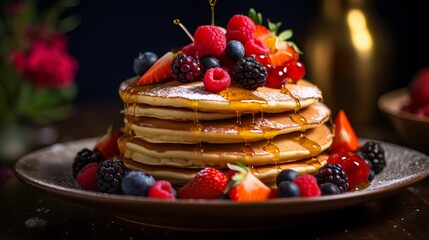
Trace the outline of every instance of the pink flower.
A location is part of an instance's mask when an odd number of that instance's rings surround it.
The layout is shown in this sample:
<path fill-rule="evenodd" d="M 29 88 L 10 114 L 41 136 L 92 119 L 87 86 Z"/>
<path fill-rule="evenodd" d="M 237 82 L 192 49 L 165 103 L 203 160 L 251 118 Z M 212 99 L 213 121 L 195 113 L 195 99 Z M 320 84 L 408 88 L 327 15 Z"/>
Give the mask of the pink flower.
<path fill-rule="evenodd" d="M 39 87 L 50 88 L 57 88 L 69 86 L 74 80 L 78 67 L 78 63 L 67 51 L 67 42 L 65 36 L 59 35 L 49 39 L 43 38 L 38 38 L 33 41 L 29 50 L 26 54 L 18 52 L 12 52 L 11 59 L 17 71 L 24 73 L 28 80 Z"/>

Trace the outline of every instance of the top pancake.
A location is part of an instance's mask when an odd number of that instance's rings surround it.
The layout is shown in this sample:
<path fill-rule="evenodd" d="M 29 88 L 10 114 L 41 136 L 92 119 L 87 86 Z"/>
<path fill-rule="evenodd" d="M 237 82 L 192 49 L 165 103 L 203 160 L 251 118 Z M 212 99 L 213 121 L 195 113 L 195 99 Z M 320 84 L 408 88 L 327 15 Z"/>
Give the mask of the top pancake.
<path fill-rule="evenodd" d="M 125 105 L 134 104 L 145 104 L 153 106 L 195 109 L 207 112 L 223 112 L 227 113 L 246 112 L 260 112 L 260 111 L 272 113 L 301 109 L 319 101 L 322 97 L 320 89 L 316 86 L 304 80 L 300 80 L 295 84 L 288 84 L 282 89 L 276 89 L 265 87 L 261 87 L 252 91 L 244 89 L 240 87 L 231 86 L 219 93 L 212 93 L 205 90 L 202 80 L 189 83 L 183 83 L 175 80 L 151 85 L 137 85 L 137 78 L 133 78 L 123 82 L 120 86 L 119 91 L 121 98 Z"/>

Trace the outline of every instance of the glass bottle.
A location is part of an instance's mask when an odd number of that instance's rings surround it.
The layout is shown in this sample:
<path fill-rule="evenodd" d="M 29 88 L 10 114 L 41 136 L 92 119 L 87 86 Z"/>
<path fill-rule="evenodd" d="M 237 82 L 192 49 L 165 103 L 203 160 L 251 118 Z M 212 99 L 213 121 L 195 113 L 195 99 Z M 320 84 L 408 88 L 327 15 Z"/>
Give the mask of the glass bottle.
<path fill-rule="evenodd" d="M 386 91 L 391 80 L 391 46 L 387 31 L 374 13 L 371 1 L 359 0 L 322 0 L 317 14 L 307 29 L 303 50 L 305 55 L 303 57 L 307 70 L 307 78 L 319 86 L 323 93 L 325 104 L 330 107 L 334 116 L 342 108 L 353 123 L 366 124 L 375 120 L 379 113 L 377 109 L 377 98 Z"/>

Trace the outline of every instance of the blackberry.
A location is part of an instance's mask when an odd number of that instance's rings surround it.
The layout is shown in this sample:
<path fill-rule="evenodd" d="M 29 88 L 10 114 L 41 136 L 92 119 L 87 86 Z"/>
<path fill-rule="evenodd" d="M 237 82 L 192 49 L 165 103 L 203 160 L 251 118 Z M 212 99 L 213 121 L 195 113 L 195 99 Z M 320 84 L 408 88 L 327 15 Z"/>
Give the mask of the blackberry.
<path fill-rule="evenodd" d="M 264 86 L 266 82 L 267 71 L 265 67 L 260 63 L 252 57 L 248 57 L 239 59 L 235 66 L 235 79 L 242 87 L 246 89 L 251 90 Z"/>
<path fill-rule="evenodd" d="M 182 53 L 180 53 L 175 57 L 171 66 L 171 70 L 173 77 L 181 82 L 191 82 L 199 79 L 203 76 L 199 61 L 193 57 L 189 55 Z"/>
<path fill-rule="evenodd" d="M 370 166 L 372 165 L 372 170 L 374 170 L 375 174 L 379 173 L 385 168 L 386 164 L 385 158 L 385 154 L 384 150 L 378 142 L 370 141 L 368 141 L 357 151 L 360 156 L 365 160 L 371 163 Z"/>
<path fill-rule="evenodd" d="M 325 183 L 330 182 L 335 184 L 339 189 L 341 193 L 343 193 L 347 191 L 349 187 L 348 178 L 346 174 L 340 164 L 334 164 L 328 163 L 321 167 L 318 172 L 315 176 L 317 180 L 319 186 Z"/>
<path fill-rule="evenodd" d="M 116 160 L 106 160 L 101 163 L 99 169 L 96 174 L 97 181 L 97 185 L 100 192 L 107 193 L 121 193 L 121 183 L 123 178 L 126 173 L 130 171 L 123 163 L 122 161 Z"/>
<path fill-rule="evenodd" d="M 94 162 L 98 163 L 104 160 L 104 158 L 101 153 L 97 150 L 91 150 L 87 148 L 84 148 L 77 153 L 72 164 L 72 174 L 75 179 L 77 175 L 87 164 Z"/>

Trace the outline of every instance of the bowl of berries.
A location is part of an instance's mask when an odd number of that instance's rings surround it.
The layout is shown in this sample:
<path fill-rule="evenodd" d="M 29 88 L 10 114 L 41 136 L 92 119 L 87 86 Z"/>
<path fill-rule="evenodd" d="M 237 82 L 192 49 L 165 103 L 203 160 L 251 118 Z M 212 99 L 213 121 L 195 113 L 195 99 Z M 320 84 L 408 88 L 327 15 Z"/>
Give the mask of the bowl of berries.
<path fill-rule="evenodd" d="M 417 150 L 427 153 L 429 153 L 429 149 L 426 142 L 427 136 L 429 136 L 429 68 L 423 68 L 414 75 L 409 84 L 408 87 L 391 91 L 382 95 L 378 101 L 378 107 L 388 118 L 404 144 Z"/>

